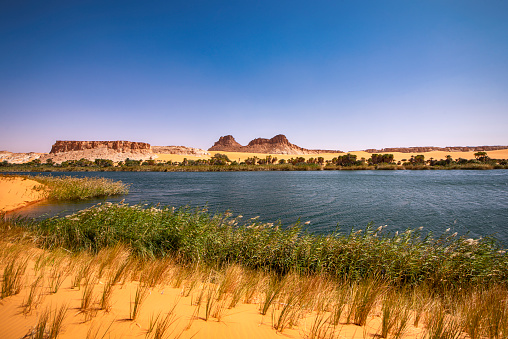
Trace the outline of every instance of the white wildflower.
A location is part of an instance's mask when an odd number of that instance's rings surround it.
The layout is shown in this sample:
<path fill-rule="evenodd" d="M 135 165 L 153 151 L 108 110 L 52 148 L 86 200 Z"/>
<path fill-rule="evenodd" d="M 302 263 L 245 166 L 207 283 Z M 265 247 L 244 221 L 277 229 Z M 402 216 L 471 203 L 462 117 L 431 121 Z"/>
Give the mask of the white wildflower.
<path fill-rule="evenodd" d="M 478 240 L 475 240 L 471 238 L 464 240 L 464 244 L 468 245 L 473 246 L 478 244 Z"/>

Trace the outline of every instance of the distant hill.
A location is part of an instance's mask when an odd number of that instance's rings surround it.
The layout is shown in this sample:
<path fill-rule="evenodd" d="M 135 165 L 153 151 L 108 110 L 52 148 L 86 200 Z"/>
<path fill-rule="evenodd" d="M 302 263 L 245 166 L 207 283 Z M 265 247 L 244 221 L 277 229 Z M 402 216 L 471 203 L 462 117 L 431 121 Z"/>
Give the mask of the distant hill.
<path fill-rule="evenodd" d="M 441 147 L 434 147 L 431 146 L 427 147 L 410 147 L 394 148 L 372 149 L 366 149 L 365 152 L 372 153 L 390 153 L 394 152 L 409 153 L 422 153 L 435 151 L 456 152 L 468 152 L 475 151 L 473 152 L 486 151 L 492 151 L 497 150 L 508 149 L 508 146 L 463 146 Z"/>
<path fill-rule="evenodd" d="M 279 154 L 309 154 L 332 153 L 342 153 L 341 151 L 333 150 L 311 150 L 300 147 L 289 142 L 285 135 L 279 134 L 270 139 L 260 138 L 256 138 L 249 142 L 247 146 L 243 146 L 236 141 L 232 135 L 221 136 L 219 140 L 207 151 L 239 152 L 254 153 Z"/>

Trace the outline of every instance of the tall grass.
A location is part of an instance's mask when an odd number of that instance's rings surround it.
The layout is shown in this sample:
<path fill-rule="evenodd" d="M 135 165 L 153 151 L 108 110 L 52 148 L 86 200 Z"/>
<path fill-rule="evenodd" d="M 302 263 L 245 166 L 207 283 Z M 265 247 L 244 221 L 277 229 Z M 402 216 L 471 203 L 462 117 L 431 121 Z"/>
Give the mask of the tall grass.
<path fill-rule="evenodd" d="M 182 263 L 203 263 L 220 266 L 235 263 L 247 268 L 268 270 L 282 275 L 292 272 L 308 274 L 326 273 L 332 276 L 356 280 L 375 275 L 380 279 L 396 285 L 426 284 L 434 288 L 463 288 L 468 285 L 481 284 L 490 284 L 508 281 L 508 256 L 493 238 L 468 239 L 447 233 L 435 237 L 431 234 L 423 234 L 418 230 L 408 230 L 398 235 L 369 227 L 344 233 L 338 232 L 328 235 L 314 235 L 306 232 L 298 224 L 284 229 L 280 225 L 262 224 L 253 219 L 239 225 L 239 219 L 225 214 L 210 214 L 204 209 L 178 208 L 145 208 L 135 205 L 105 203 L 94 206 L 66 217 L 56 217 L 40 221 L 19 220 L 18 224 L 31 232 L 34 241 L 47 248 L 63 248 L 75 251 L 88 250 L 96 254 L 102 249 L 124 244 L 137 256 L 146 258 L 173 257 Z M 154 271 L 152 277 L 162 274 L 164 270 L 160 268 L 158 273 Z"/>
<path fill-rule="evenodd" d="M 12 295 L 18 294 L 21 290 L 23 282 L 25 271 L 27 267 L 28 261 L 28 257 L 23 258 L 19 254 L 15 254 L 10 260 L 7 264 L 3 272 L 1 288 L 0 295 L 0 299 L 3 299 Z"/>
<path fill-rule="evenodd" d="M 83 200 L 95 197 L 102 197 L 115 195 L 128 194 L 128 185 L 124 184 L 120 181 L 115 181 L 105 178 L 95 178 L 89 177 L 79 178 L 68 176 L 57 176 L 59 177 L 36 175 L 38 176 L 28 176 L 26 177 L 43 184 L 35 188 L 45 193 L 48 199 L 53 200 Z"/>
<path fill-rule="evenodd" d="M 380 316 L 379 337 L 398 338 L 403 337 L 409 323 L 417 324 L 422 338 L 464 338 L 467 332 L 468 338 L 505 338 L 508 333 L 508 291 L 505 283 L 495 284 L 469 284 L 456 289 L 450 288 L 437 291 L 434 286 L 426 283 L 400 285 L 375 276 L 338 278 L 327 272 L 302 273 L 293 271 L 287 274 L 263 269 L 254 270 L 238 264 L 224 264 L 220 267 L 197 264 L 189 265 L 177 265 L 178 258 L 141 259 L 125 247 L 118 246 L 99 250 L 93 258 L 86 252 L 77 255 L 60 251 L 45 251 L 46 255 L 34 256 L 28 251 L 20 251 L 20 246 L 14 245 L 9 247 L 2 243 L 0 252 L 0 264 L 7 265 L 15 259 L 22 264 L 28 258 L 39 265 L 27 265 L 40 273 L 33 276 L 33 283 L 24 286 L 32 294 L 41 293 L 43 280 L 48 279 L 48 286 L 53 272 L 51 268 L 62 263 L 78 272 L 83 271 L 82 266 L 87 267 L 87 273 L 83 283 L 81 303 L 76 305 L 85 316 L 85 323 L 100 312 L 108 311 L 110 301 L 95 300 L 94 287 L 99 294 L 97 279 L 100 269 L 106 281 L 103 292 L 109 299 L 115 292 L 112 286 L 122 280 L 138 285 L 129 310 L 129 318 L 144 323 L 139 313 L 151 283 L 162 288 L 168 287 L 176 280 L 180 281 L 181 297 L 190 296 L 192 305 L 197 306 L 187 328 L 196 322 L 214 319 L 222 322 L 228 307 L 234 307 L 232 300 L 259 303 L 259 313 L 271 314 L 271 325 L 275 331 L 282 332 L 291 327 L 296 327 L 310 338 L 338 338 L 343 326 L 349 323 L 360 325 L 359 332 L 368 327 L 370 320 Z M 173 305 L 151 318 L 146 338 L 171 337 L 177 329 L 175 310 L 179 297 Z M 66 308 L 62 307 L 58 312 L 42 312 L 39 321 L 29 336 L 45 338 L 60 331 Z M 89 337 L 99 337 L 98 330 L 93 333 L 91 324 Z M 166 267 L 163 274 L 166 278 L 160 278 L 160 267 Z M 28 302 L 24 300 L 24 306 L 30 312 Z M 308 323 L 300 327 L 303 319 Z M 33 307 L 37 301 L 31 301 Z"/>
<path fill-rule="evenodd" d="M 34 258 L 36 275 L 24 306 L 27 313 L 37 304 L 36 298 L 29 296 L 40 290 L 44 276 L 50 289 L 58 292 L 61 276 L 56 273 L 59 266 L 74 276 L 71 286 L 80 288 L 84 279 L 80 309 L 88 320 L 101 310 L 110 310 L 115 283 L 134 281 L 139 285 L 130 303 L 129 319 L 136 320 L 150 288 L 166 286 L 181 288 L 181 296 L 191 296 L 191 305 L 197 306 L 187 328 L 195 321 L 224 318 L 226 310 L 240 303 L 258 303 L 261 315 L 271 314 L 273 328 L 280 332 L 299 323 L 304 317 L 313 316 L 308 337 L 334 338 L 344 323 L 366 326 L 371 317 L 381 315 L 378 336 L 398 338 L 403 336 L 409 324 L 422 329 L 426 338 L 462 338 L 466 332 L 469 338 L 506 338 L 508 331 L 508 259 L 506 254 L 492 238 L 468 239 L 446 232 L 438 237 L 413 230 L 395 234 L 371 228 L 322 236 L 307 233 L 297 225 L 284 229 L 279 225 L 262 224 L 252 219 L 240 225 L 240 219 L 226 214 L 210 214 L 205 209 L 144 207 L 105 203 L 100 204 L 67 217 L 57 217 L 40 221 L 17 220 L 0 225 L 0 237 L 14 243 L 0 247 L 0 265 L 5 268 L 1 287 L 14 285 L 20 290 L 29 258 Z M 154 318 L 147 337 L 168 336 L 175 318 L 169 316 Z M 32 256 L 17 245 L 14 236 L 3 237 L 4 234 L 18 235 L 21 243 L 27 240 L 53 250 L 46 255 Z M 105 283 L 100 300 L 95 300 L 94 289 L 100 276 Z M 49 323 L 50 318 L 41 317 L 42 323 Z M 45 324 L 42 333 L 48 333 Z"/>

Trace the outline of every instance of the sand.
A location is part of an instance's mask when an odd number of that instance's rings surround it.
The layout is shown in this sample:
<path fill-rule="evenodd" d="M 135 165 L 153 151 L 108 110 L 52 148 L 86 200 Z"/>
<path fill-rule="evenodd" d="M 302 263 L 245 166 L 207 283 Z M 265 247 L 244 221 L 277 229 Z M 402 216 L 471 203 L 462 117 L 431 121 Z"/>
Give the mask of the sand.
<path fill-rule="evenodd" d="M 71 268 L 65 264 L 54 270 L 50 265 L 45 267 L 45 278 L 39 291 L 39 303 L 27 314 L 23 314 L 23 306 L 28 297 L 30 286 L 37 278 L 34 270 L 35 258 L 44 252 L 38 249 L 22 249 L 23 253 L 33 253 L 24 278 L 24 287 L 19 294 L 5 298 L 0 301 L 0 336 L 6 339 L 22 337 L 34 329 L 42 313 L 47 309 L 56 310 L 63 305 L 67 306 L 67 311 L 63 321 L 62 330 L 58 338 L 66 339 L 87 338 L 87 333 L 98 334 L 90 338 L 102 338 L 107 331 L 105 338 L 144 338 L 150 325 L 150 319 L 158 314 L 165 316 L 174 307 L 173 317 L 167 333 L 172 333 L 165 338 L 243 338 L 247 339 L 262 338 L 308 338 L 313 324 L 316 318 L 316 312 L 308 313 L 291 328 L 284 329 L 281 333 L 272 328 L 272 310 L 264 316 L 259 313 L 259 300 L 248 304 L 240 302 L 236 307 L 229 309 L 225 308 L 220 320 L 212 316 L 205 322 L 205 300 L 197 313 L 196 301 L 203 285 L 198 286 L 187 296 L 183 295 L 184 288 L 173 288 L 164 283 L 149 289 L 148 295 L 142 304 L 137 320 L 129 320 L 130 306 L 139 285 L 135 280 L 115 285 L 111 301 L 111 307 L 107 310 L 98 310 L 98 304 L 107 278 L 103 277 L 97 281 L 93 290 L 93 299 L 96 310 L 88 315 L 80 310 L 81 302 L 85 288 L 83 280 L 80 289 L 71 287 L 75 273 L 70 273 Z M 336 329 L 337 338 L 374 338 L 381 327 L 381 311 L 378 307 L 368 319 L 366 327 L 349 324 L 339 324 Z M 68 274 L 56 293 L 49 293 L 50 276 L 56 271 Z M 423 328 L 410 327 L 403 338 L 414 338 L 421 337 Z M 0 242 L 0 250 L 8 245 Z"/>
<path fill-rule="evenodd" d="M 34 187 L 42 185 L 41 184 L 33 180 L 20 177 L 4 176 L 0 176 L 0 212 L 6 212 L 15 210 L 45 199 L 43 192 L 34 190 Z"/>
<path fill-rule="evenodd" d="M 218 153 L 225 154 L 233 161 L 241 162 L 250 157 L 264 158 L 269 154 L 236 152 L 220 152 L 211 151 L 209 156 L 196 156 L 184 155 L 162 154 L 157 154 L 156 161 L 168 161 L 181 162 L 185 157 L 189 160 L 207 159 Z M 411 159 L 411 155 L 415 156 L 422 153 L 427 161 L 431 158 L 436 160 L 445 159 L 447 155 L 451 155 L 453 159 L 463 158 L 466 159 L 475 159 L 474 152 L 455 152 L 433 151 L 435 152 L 412 153 L 390 152 L 389 153 L 394 155 L 394 161 L 400 161 Z M 288 155 L 280 154 L 270 154 L 279 160 L 300 157 L 304 157 L 305 159 L 312 158 L 322 157 L 326 160 L 330 160 L 338 156 L 346 154 L 347 153 L 325 153 L 321 154 Z M 494 159 L 508 159 L 508 149 L 492 151 L 487 152 L 488 156 Z M 370 158 L 373 154 L 362 151 L 352 151 L 348 153 L 357 155 L 359 161 L 362 157 L 366 159 Z"/>

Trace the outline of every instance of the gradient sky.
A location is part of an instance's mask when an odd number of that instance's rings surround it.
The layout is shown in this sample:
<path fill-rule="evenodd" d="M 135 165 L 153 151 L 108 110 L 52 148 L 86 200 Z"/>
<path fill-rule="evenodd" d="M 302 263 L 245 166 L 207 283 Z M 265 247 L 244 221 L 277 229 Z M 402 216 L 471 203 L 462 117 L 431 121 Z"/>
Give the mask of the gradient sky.
<path fill-rule="evenodd" d="M 124 140 L 149 142 L 153 145 L 182 145 L 208 149 L 221 135 L 232 134 L 242 145 L 256 137 L 269 138 L 281 133 L 300 147 L 347 150 L 405 146 L 508 145 L 508 1 L 387 0 L 315 1 L 128 1 L 25 1 L 3 0 L 0 4 L 0 150 L 48 152 L 55 140 Z"/>

